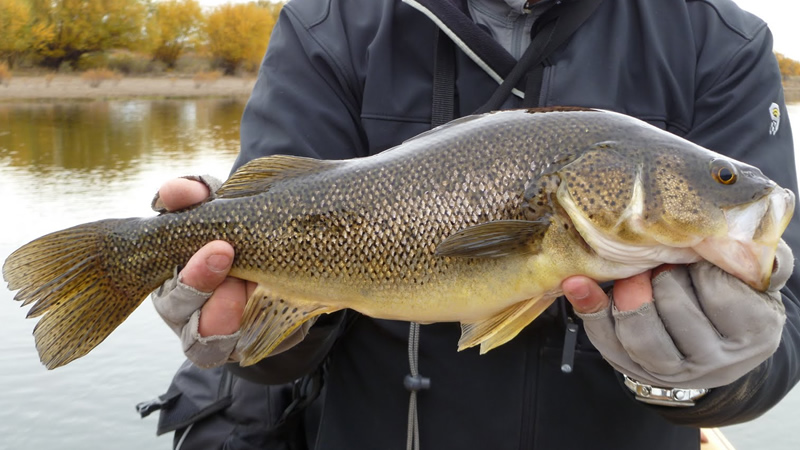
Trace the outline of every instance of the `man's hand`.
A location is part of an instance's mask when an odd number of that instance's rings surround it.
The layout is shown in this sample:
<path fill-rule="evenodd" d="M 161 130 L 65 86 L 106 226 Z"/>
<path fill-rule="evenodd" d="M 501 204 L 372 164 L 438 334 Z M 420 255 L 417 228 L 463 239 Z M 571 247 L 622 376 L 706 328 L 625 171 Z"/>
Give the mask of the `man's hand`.
<path fill-rule="evenodd" d="M 229 361 L 238 361 L 238 356 L 235 352 L 245 306 L 256 287 L 255 283 L 228 276 L 234 257 L 234 249 L 229 243 L 222 241 L 212 241 L 205 245 L 194 254 L 178 274 L 163 284 L 152 296 L 156 310 L 181 339 L 185 355 L 197 366 L 207 368 L 219 366 Z M 173 179 L 163 185 L 152 202 L 153 209 L 160 212 L 177 211 L 205 201 L 211 197 L 221 183 L 213 178 L 205 176 Z M 270 354 L 278 354 L 291 348 L 303 340 L 317 319 L 313 318 L 304 322 L 294 333 L 286 338 Z"/>
<path fill-rule="evenodd" d="M 752 370 L 774 353 L 780 342 L 785 313 L 780 292 L 793 270 L 792 251 L 781 241 L 776 258 L 776 266 L 769 289 L 765 292 L 759 292 L 713 265 L 705 261 L 685 266 L 665 266 L 614 283 L 611 299 L 593 280 L 580 276 L 570 277 L 562 282 L 562 290 L 580 317 L 592 342 L 615 369 L 641 382 L 663 387 L 692 388 L 709 388 L 729 384 Z"/>
<path fill-rule="evenodd" d="M 227 276 L 234 257 L 234 248 L 225 241 L 211 241 L 193 255 L 177 276 L 165 283 L 153 296 L 155 306 L 160 315 L 181 338 L 183 349 L 188 358 L 200 367 L 213 367 L 227 362 L 238 339 L 238 332 L 247 299 L 255 287 L 254 283 Z M 154 209 L 170 211 L 179 210 L 208 200 L 216 180 L 205 179 L 201 182 L 183 178 L 168 181 L 163 185 L 153 203 Z"/>

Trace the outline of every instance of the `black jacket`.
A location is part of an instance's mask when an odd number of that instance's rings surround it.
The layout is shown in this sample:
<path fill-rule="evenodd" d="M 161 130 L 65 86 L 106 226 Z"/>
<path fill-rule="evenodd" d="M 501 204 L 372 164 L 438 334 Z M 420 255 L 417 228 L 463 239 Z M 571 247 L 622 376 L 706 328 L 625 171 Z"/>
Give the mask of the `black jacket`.
<path fill-rule="evenodd" d="M 458 2 L 443 0 L 294 0 L 283 8 L 242 121 L 242 149 L 236 166 L 256 157 L 280 153 L 342 160 L 377 153 L 430 128 L 434 51 L 437 22 L 443 22 L 471 48 L 456 51 L 456 115 L 468 115 L 487 100 L 516 61 L 460 11 Z M 419 395 L 420 441 L 424 449 L 472 448 L 513 449 L 597 448 L 606 449 L 683 449 L 700 447 L 695 427 L 726 425 L 755 418 L 779 401 L 800 378 L 800 304 L 793 293 L 800 292 L 800 277 L 794 275 L 783 292 L 788 317 L 779 350 L 761 366 L 732 385 L 715 389 L 695 407 L 683 409 L 648 406 L 636 401 L 581 332 L 571 375 L 560 371 L 567 313 L 553 307 L 512 341 L 481 357 L 474 348 L 456 353 L 459 324 L 428 324 L 421 329 L 419 372 L 431 379 L 432 387 Z M 545 61 L 539 105 L 576 105 L 608 109 L 632 115 L 711 149 L 759 167 L 780 185 L 797 191 L 792 139 L 770 33 L 763 21 L 739 9 L 730 0 L 605 0 L 569 40 Z M 230 366 L 236 374 L 266 383 L 284 383 L 312 370 L 327 358 L 326 391 L 316 438 L 316 449 L 400 448 L 405 444 L 409 396 L 402 383 L 408 369 L 408 324 L 368 318 L 348 311 L 321 318 L 306 340 L 293 349 L 246 369 Z M 792 248 L 800 251 L 800 222 L 794 219 L 784 237 Z M 777 133 L 770 135 L 770 104 L 780 105 L 781 119 Z"/>

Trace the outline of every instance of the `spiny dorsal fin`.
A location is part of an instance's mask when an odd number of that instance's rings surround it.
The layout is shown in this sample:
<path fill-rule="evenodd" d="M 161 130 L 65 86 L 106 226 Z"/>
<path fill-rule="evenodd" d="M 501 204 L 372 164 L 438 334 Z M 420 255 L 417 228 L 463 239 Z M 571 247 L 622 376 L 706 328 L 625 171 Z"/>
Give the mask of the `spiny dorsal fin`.
<path fill-rule="evenodd" d="M 597 112 L 601 110 L 593 108 L 584 107 L 576 106 L 549 106 L 547 107 L 542 107 L 528 108 L 526 112 L 533 113 L 542 113 L 565 112 Z"/>
<path fill-rule="evenodd" d="M 216 193 L 217 198 L 235 198 L 256 195 L 268 191 L 275 182 L 299 176 L 321 172 L 341 164 L 342 161 L 321 160 L 312 158 L 283 155 L 275 155 L 267 157 L 255 159 L 247 163 L 237 170 L 220 188 Z"/>
<path fill-rule="evenodd" d="M 440 256 L 483 258 L 497 258 L 511 255 L 528 254 L 534 254 L 539 251 L 541 239 L 550 225 L 550 221 L 546 218 L 537 221 L 509 220 L 495 221 L 473 226 L 457 232 L 447 238 L 436 248 L 435 253 Z"/>
<path fill-rule="evenodd" d="M 432 134 L 440 132 L 446 129 L 451 128 L 455 126 L 463 124 L 468 123 L 481 118 L 492 113 L 485 113 L 483 114 L 479 114 L 464 116 L 450 121 L 446 123 L 426 131 L 420 133 L 404 141 L 403 144 L 413 141 Z"/>
<path fill-rule="evenodd" d="M 439 126 L 418 134 L 404 141 L 403 144 L 419 139 L 432 134 L 440 132 L 453 127 L 471 122 L 489 115 L 494 114 L 499 111 L 494 111 L 485 113 L 469 115 L 457 118 Z M 520 110 L 530 113 L 572 112 L 596 112 L 600 110 L 590 108 L 571 106 L 552 106 L 550 107 L 524 108 Z"/>

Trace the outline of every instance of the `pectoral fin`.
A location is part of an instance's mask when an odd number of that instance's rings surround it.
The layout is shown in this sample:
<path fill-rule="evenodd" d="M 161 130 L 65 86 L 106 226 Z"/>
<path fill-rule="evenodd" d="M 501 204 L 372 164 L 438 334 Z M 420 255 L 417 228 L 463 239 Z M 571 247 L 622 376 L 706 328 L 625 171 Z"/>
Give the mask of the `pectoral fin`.
<path fill-rule="evenodd" d="M 446 238 L 436 249 L 436 254 L 442 256 L 484 258 L 495 258 L 513 255 L 537 253 L 540 249 L 541 240 L 550 224 L 548 218 L 536 221 L 512 220 L 505 220 L 489 222 L 464 229 Z"/>
<path fill-rule="evenodd" d="M 241 358 L 240 365 L 245 366 L 252 365 L 270 355 L 277 346 L 294 332 L 305 322 L 324 313 L 329 313 L 338 309 L 329 306 L 305 302 L 294 301 L 276 295 L 259 284 L 248 300 L 244 313 L 241 326 L 242 334 L 237 344 L 236 351 Z"/>
<path fill-rule="evenodd" d="M 468 323 L 461 323 L 462 333 L 459 343 L 458 351 L 480 344 L 480 354 L 484 354 L 490 350 L 503 344 L 514 338 L 517 334 L 551 305 L 555 297 L 549 296 L 519 302 L 505 309 L 498 314 L 480 322 Z"/>

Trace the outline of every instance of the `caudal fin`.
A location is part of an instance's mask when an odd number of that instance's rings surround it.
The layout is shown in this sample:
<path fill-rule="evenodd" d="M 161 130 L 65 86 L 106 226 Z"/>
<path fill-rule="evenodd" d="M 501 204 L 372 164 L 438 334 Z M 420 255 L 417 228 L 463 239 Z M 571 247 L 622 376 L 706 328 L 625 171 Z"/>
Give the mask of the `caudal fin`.
<path fill-rule="evenodd" d="M 64 365 L 88 353 L 102 341 L 133 312 L 153 288 L 142 282 L 141 286 L 131 283 L 128 276 L 123 283 L 118 279 L 119 265 L 110 261 L 124 258 L 110 258 L 111 249 L 106 246 L 107 236 L 122 222 L 136 219 L 112 219 L 77 226 L 41 237 L 25 245 L 10 255 L 3 265 L 3 276 L 10 290 L 20 290 L 14 297 L 24 305 L 35 303 L 28 313 L 28 317 L 43 316 L 34 328 L 36 346 L 43 364 L 49 369 Z"/>

